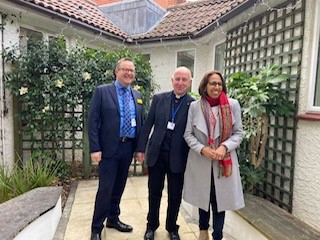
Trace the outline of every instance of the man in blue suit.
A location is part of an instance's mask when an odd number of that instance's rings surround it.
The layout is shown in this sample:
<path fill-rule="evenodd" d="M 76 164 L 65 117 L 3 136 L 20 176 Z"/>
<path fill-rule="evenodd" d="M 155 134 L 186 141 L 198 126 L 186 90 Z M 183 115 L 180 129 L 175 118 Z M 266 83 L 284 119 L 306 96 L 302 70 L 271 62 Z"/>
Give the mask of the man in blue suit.
<path fill-rule="evenodd" d="M 117 62 L 115 70 L 116 81 L 111 84 L 98 86 L 95 90 L 91 99 L 90 105 L 88 127 L 90 152 L 92 161 L 99 163 L 99 183 L 98 190 L 96 195 L 94 211 L 91 229 L 91 240 L 100 240 L 103 227 L 103 222 L 107 219 L 105 227 L 114 228 L 122 232 L 132 232 L 132 227 L 120 221 L 119 217 L 120 213 L 120 202 L 126 183 L 128 172 L 139 135 L 143 120 L 142 115 L 143 112 L 141 94 L 130 86 L 135 78 L 135 67 L 133 61 L 129 58 L 123 58 Z"/>
<path fill-rule="evenodd" d="M 148 144 L 147 157 L 146 156 L 148 168 L 149 210 L 147 218 L 147 229 L 143 240 L 154 240 L 154 233 L 159 226 L 159 212 L 162 193 L 164 186 L 165 175 L 167 175 L 168 189 L 168 205 L 166 223 L 166 229 L 170 236 L 170 240 L 180 240 L 178 232 L 179 227 L 176 223 L 181 202 L 183 184 L 183 180 L 189 148 L 183 137 L 187 120 L 188 110 L 190 102 L 194 100 L 187 92 L 191 84 L 191 73 L 189 69 L 185 67 L 180 67 L 175 70 L 171 80 L 173 88 L 173 91 L 158 94 L 154 96 L 147 118 L 143 126 L 136 151 L 138 161 L 142 163 L 149 135 L 152 127 L 154 130 Z"/>

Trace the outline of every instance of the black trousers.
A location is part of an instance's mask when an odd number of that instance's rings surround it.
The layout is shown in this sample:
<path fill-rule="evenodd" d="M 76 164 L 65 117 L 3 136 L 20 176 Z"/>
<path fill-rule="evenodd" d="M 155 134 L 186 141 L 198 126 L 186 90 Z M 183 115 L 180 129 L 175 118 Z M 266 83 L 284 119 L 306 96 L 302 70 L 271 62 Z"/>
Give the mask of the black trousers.
<path fill-rule="evenodd" d="M 94 211 L 91 230 L 92 230 L 92 233 L 100 233 L 104 227 L 103 223 L 107 218 L 109 222 L 115 222 L 119 220 L 120 210 L 120 202 L 125 186 L 128 174 L 128 171 L 132 160 L 134 149 L 134 141 L 129 141 L 127 142 L 120 142 L 117 149 L 116 153 L 110 158 L 104 158 L 100 161 L 99 166 L 98 175 L 99 173 L 99 183 L 98 190 L 96 195 Z"/>
<path fill-rule="evenodd" d="M 147 217 L 147 229 L 155 231 L 160 225 L 159 220 L 159 213 L 160 207 L 163 188 L 164 188 L 165 176 L 167 176 L 168 198 L 168 204 L 166 220 L 166 230 L 169 232 L 178 232 L 179 227 L 176 223 L 178 216 L 182 195 L 184 173 L 175 173 L 171 172 L 170 167 L 170 157 L 169 152 L 160 152 L 159 156 L 156 163 L 153 167 L 148 167 L 149 176 L 148 177 L 148 185 L 149 195 L 148 199 L 149 203 L 149 211 Z"/>
<path fill-rule="evenodd" d="M 214 240 L 221 240 L 223 237 L 223 229 L 225 217 L 225 211 L 219 212 L 217 210 L 217 204 L 215 190 L 215 182 L 214 184 L 213 172 L 211 175 L 211 186 L 210 201 L 212 209 L 213 215 L 213 221 L 212 225 L 214 230 L 212 235 Z M 209 205 L 209 210 L 207 213 L 206 211 L 199 208 L 199 229 L 202 230 L 206 230 L 209 228 L 210 212 L 210 207 Z"/>

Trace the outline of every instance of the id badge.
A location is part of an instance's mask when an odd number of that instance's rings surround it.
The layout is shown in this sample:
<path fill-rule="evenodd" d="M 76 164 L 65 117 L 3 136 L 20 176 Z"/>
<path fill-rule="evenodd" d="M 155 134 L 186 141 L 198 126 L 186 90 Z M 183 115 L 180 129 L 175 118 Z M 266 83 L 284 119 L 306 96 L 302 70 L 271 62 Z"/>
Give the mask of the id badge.
<path fill-rule="evenodd" d="M 167 128 L 167 129 L 172 130 L 174 130 L 175 126 L 175 123 L 173 122 L 168 121 Z"/>
<path fill-rule="evenodd" d="M 131 125 L 132 127 L 136 127 L 136 119 L 132 118 L 134 119 L 131 119 Z"/>

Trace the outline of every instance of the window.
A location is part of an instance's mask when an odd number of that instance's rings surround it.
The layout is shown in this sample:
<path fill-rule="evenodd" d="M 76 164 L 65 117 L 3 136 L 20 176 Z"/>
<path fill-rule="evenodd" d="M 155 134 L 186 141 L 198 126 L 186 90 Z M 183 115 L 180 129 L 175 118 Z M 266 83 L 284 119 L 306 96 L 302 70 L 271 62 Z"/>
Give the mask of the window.
<path fill-rule="evenodd" d="M 215 46 L 214 59 L 214 70 L 218 70 L 223 73 L 224 71 L 224 58 L 225 46 L 225 42 L 222 43 Z"/>
<path fill-rule="evenodd" d="M 20 31 L 20 48 L 26 50 L 28 47 L 28 40 L 30 39 L 41 40 L 42 38 L 43 37 L 41 32 L 35 31 L 30 29 L 22 28 L 21 26 Z"/>
<path fill-rule="evenodd" d="M 311 77 L 309 91 L 309 97 L 308 106 L 309 104 L 308 110 L 319 113 L 320 111 L 320 23 L 320 1 L 316 1 L 315 18 L 314 25 L 313 44 L 311 62 L 310 67 L 311 65 Z"/>
<path fill-rule="evenodd" d="M 195 55 L 195 51 L 193 50 L 189 50 L 187 51 L 183 51 L 177 52 L 177 67 L 184 66 L 191 70 L 192 78 L 194 75 L 194 71 Z"/>

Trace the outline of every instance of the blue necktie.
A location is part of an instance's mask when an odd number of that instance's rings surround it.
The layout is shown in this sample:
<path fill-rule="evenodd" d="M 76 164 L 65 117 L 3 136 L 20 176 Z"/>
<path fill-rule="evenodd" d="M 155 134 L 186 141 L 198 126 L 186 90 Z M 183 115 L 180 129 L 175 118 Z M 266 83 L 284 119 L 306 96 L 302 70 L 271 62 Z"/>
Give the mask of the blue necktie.
<path fill-rule="evenodd" d="M 120 96 L 121 96 L 123 101 L 124 119 L 123 130 L 124 136 L 130 136 L 131 128 L 130 110 L 130 92 L 128 88 L 121 88 L 119 92 L 120 92 Z"/>

